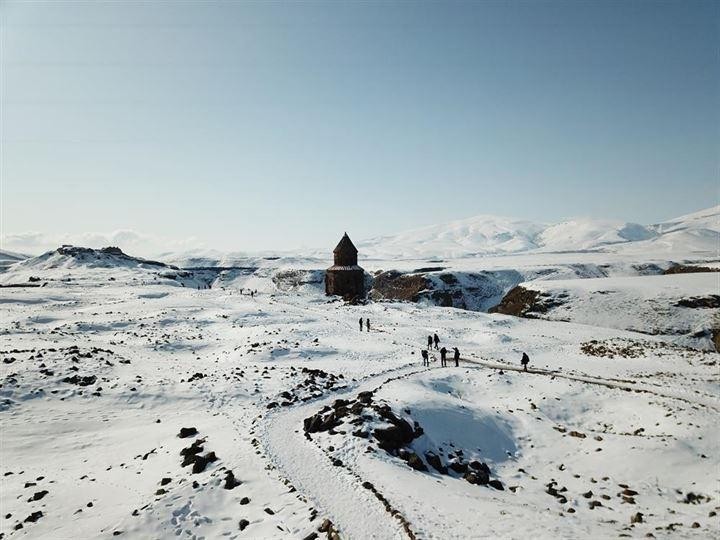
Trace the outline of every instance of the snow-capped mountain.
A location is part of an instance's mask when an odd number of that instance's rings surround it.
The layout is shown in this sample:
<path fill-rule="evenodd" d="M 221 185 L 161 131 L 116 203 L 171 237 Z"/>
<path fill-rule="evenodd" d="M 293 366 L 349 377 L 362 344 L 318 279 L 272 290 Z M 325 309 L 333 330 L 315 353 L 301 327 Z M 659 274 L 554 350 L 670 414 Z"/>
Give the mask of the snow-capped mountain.
<path fill-rule="evenodd" d="M 357 243 L 362 256 L 370 258 L 448 258 L 530 252 L 609 251 L 619 251 L 640 249 L 665 252 L 677 250 L 716 253 L 720 246 L 720 205 L 662 223 L 645 226 L 636 223 L 584 218 L 573 219 L 554 224 L 545 224 L 494 216 L 479 216 L 443 224 L 412 230 L 398 234 L 373 238 Z"/>
<path fill-rule="evenodd" d="M 478 254 L 522 252 L 536 248 L 535 238 L 544 230 L 544 225 L 529 221 L 485 215 L 475 217 L 408 231 L 399 234 L 378 237 L 359 242 L 358 247 L 359 251 L 366 256 L 374 258 L 420 258 L 429 256 L 446 257 L 458 257 Z"/>

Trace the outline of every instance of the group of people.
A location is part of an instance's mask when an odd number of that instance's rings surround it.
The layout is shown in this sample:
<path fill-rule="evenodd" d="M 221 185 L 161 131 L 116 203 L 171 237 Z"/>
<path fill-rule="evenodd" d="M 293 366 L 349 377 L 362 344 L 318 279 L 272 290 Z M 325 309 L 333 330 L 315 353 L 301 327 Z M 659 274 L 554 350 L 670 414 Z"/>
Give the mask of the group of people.
<path fill-rule="evenodd" d="M 427 348 L 421 350 L 423 365 L 429 367 L 430 363 L 429 352 L 434 346 L 435 350 L 439 350 L 441 361 L 441 367 L 447 367 L 447 351 L 446 347 L 439 348 L 440 339 L 436 333 L 433 335 L 429 335 L 427 339 Z M 527 367 L 530 360 L 526 352 L 523 352 L 521 360 L 523 371 L 527 372 Z M 459 367 L 460 352 L 457 347 L 453 347 L 453 359 L 456 367 Z"/>
<path fill-rule="evenodd" d="M 440 340 L 438 334 L 434 333 L 433 335 L 428 335 L 427 340 L 427 348 L 421 350 L 423 366 L 429 367 L 430 363 L 430 356 L 429 352 L 433 349 L 438 350 L 440 354 L 441 363 L 441 367 L 447 367 L 447 357 L 448 351 L 445 346 L 440 347 Z M 359 318 L 359 328 L 362 333 L 364 325 L 368 333 L 370 330 L 370 318 Z M 453 359 L 455 367 L 459 367 L 460 353 L 458 347 L 453 347 Z M 527 372 L 527 367 L 530 360 L 528 354 L 523 352 L 521 360 L 523 371 Z"/>
<path fill-rule="evenodd" d="M 441 367 L 447 367 L 447 355 L 448 351 L 445 347 L 439 348 L 440 339 L 436 333 L 433 335 L 429 335 L 427 342 L 427 349 L 422 349 L 421 354 L 423 361 L 423 366 L 429 366 L 429 352 L 433 347 L 439 351 L 441 359 Z M 455 367 L 459 367 L 460 352 L 457 347 L 453 347 L 453 359 L 455 363 Z"/>

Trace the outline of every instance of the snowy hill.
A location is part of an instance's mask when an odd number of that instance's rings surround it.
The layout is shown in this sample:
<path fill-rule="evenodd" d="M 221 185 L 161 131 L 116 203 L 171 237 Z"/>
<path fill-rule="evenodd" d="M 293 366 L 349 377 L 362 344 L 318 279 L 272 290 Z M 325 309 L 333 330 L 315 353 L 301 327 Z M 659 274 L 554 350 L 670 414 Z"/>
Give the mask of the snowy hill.
<path fill-rule="evenodd" d="M 431 258 L 450 258 L 532 252 L 608 251 L 641 250 L 669 252 L 700 252 L 717 253 L 720 246 L 720 205 L 659 224 L 644 226 L 640 224 L 596 219 L 578 218 L 551 225 L 494 216 L 480 216 L 391 235 L 374 238 L 357 243 L 361 255 L 370 258 L 393 258 L 408 259 Z"/>
<path fill-rule="evenodd" d="M 27 258 L 28 256 L 4 250 L 0 250 L 0 272 L 1 270 Z"/>
<path fill-rule="evenodd" d="M 657 235 L 651 230 L 638 224 L 586 219 L 576 219 L 549 226 L 535 238 L 537 246 L 548 251 L 577 251 L 590 250 L 613 244 L 643 240 L 653 238 Z"/>
<path fill-rule="evenodd" d="M 148 260 L 128 255 L 115 246 L 97 249 L 65 245 L 36 257 L 27 258 L 9 266 L 0 275 L 0 285 L 9 286 L 39 286 L 43 283 L 52 282 L 71 282 L 87 286 L 105 284 L 112 282 L 132 284 L 155 284 L 163 282 L 181 286 L 205 287 L 217 276 L 214 272 L 187 272 L 162 262 Z"/>
<path fill-rule="evenodd" d="M 539 233 L 543 231 L 544 226 L 533 222 L 492 216 L 478 216 L 471 218 L 417 229 L 395 235 L 373 238 L 359 243 L 358 248 L 361 254 L 374 258 L 422 258 L 430 256 L 449 258 L 491 253 L 510 253 L 531 250 L 537 247 L 535 239 Z"/>

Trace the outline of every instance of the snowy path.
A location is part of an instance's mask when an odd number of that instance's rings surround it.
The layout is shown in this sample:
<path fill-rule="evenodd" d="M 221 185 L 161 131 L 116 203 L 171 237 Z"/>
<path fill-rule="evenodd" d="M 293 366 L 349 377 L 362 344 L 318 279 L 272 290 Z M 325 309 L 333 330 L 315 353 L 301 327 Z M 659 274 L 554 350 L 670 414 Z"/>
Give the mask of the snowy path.
<path fill-rule="evenodd" d="M 344 538 L 402 538 L 406 536 L 399 521 L 392 517 L 374 495 L 362 486 L 356 477 L 343 467 L 335 467 L 314 443 L 306 439 L 302 427 L 304 419 L 314 414 L 325 405 L 341 398 L 354 397 L 359 391 L 372 390 L 391 380 L 422 372 L 422 368 L 405 366 L 366 379 L 350 389 L 329 395 L 325 398 L 269 414 L 259 426 L 261 440 L 268 457 L 280 473 L 286 477 L 293 485 L 320 509 L 328 515 Z"/>
<path fill-rule="evenodd" d="M 554 377 L 597 385 L 627 391 L 646 393 L 652 394 L 661 397 L 678 400 L 696 406 L 701 406 L 720 411 L 720 402 L 716 399 L 709 398 L 705 399 L 692 399 L 681 395 L 677 392 L 667 391 L 659 391 L 630 383 L 625 384 L 616 380 L 610 380 L 584 375 L 567 374 L 559 371 L 530 368 L 527 371 L 528 374 Z M 521 367 L 494 361 L 489 361 L 465 358 L 461 358 L 461 361 L 493 369 L 523 372 Z"/>

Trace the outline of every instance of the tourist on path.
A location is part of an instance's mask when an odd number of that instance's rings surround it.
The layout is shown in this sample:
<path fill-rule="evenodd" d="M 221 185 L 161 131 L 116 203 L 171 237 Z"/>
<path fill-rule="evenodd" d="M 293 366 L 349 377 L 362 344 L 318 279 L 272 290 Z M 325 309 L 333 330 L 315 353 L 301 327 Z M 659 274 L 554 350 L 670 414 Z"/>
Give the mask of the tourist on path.
<path fill-rule="evenodd" d="M 438 336 L 435 332 L 433 339 L 436 351 L 438 349 L 439 341 L 440 341 Z"/>
<path fill-rule="evenodd" d="M 363 327 L 363 319 L 362 316 L 359 320 L 359 324 L 360 330 L 362 333 Z"/>
<path fill-rule="evenodd" d="M 368 317 L 366 320 L 366 329 L 368 333 L 370 330 L 370 320 Z"/>
<path fill-rule="evenodd" d="M 447 365 L 446 357 L 447 351 L 448 350 L 444 347 L 440 349 L 441 361 L 441 365 L 442 367 L 446 367 Z"/>
<path fill-rule="evenodd" d="M 430 335 L 428 335 L 428 346 L 427 344 L 428 349 L 430 349 L 432 348 L 433 340 L 432 336 Z"/>
<path fill-rule="evenodd" d="M 523 353 L 521 363 L 525 372 L 527 372 L 527 366 L 529 363 L 529 359 L 528 355 L 524 352 Z"/>
<path fill-rule="evenodd" d="M 423 364 L 423 366 L 428 366 L 429 368 L 429 355 L 427 350 L 425 349 L 424 348 L 421 352 Z"/>
<path fill-rule="evenodd" d="M 459 367 L 460 352 L 458 348 L 456 347 L 454 347 L 454 355 L 455 367 Z"/>

